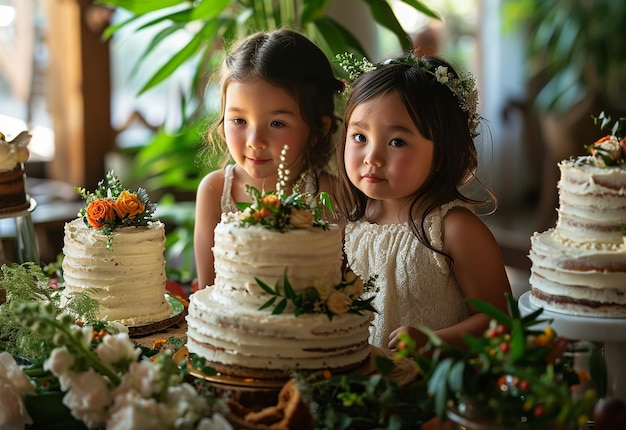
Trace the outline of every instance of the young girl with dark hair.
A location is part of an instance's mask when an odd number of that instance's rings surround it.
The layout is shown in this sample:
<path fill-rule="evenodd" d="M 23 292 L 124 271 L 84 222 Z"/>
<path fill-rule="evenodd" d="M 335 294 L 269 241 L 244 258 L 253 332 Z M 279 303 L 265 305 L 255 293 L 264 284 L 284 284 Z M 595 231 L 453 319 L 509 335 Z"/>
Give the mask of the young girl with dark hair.
<path fill-rule="evenodd" d="M 488 327 L 489 319 L 467 303 L 467 298 L 479 299 L 506 311 L 505 293 L 511 290 L 498 244 L 488 228 L 474 211 L 476 207 L 496 201 L 489 189 L 485 199 L 475 200 L 462 190 L 471 182 L 478 182 L 475 177 L 478 161 L 474 142 L 481 119 L 477 111 L 478 96 L 472 76 L 461 76 L 446 61 L 433 57 L 416 57 L 412 54 L 376 65 L 364 60 L 359 63 L 350 56 L 344 56 L 343 65 L 355 80 L 346 104 L 342 136 L 338 151 L 340 189 L 335 193 L 341 212 L 345 213 L 349 221 L 345 231 L 345 251 L 349 267 L 364 280 L 377 275 L 378 292 L 373 304 L 378 311 L 370 331 L 370 343 L 379 347 L 396 347 L 399 333 L 407 333 L 422 347 L 427 337 L 416 327 L 424 325 L 435 331 L 447 343 L 461 345 L 463 334 L 480 335 Z"/>
<path fill-rule="evenodd" d="M 221 103 L 219 120 L 210 131 L 208 151 L 219 151 L 225 155 L 225 164 L 230 160 L 235 162 L 208 174 L 201 182 L 197 191 L 194 246 L 199 289 L 212 285 L 214 280 L 213 233 L 222 213 L 238 211 L 235 202 L 249 202 L 246 184 L 261 189 L 277 189 L 279 164 L 283 164 L 283 170 L 289 172 L 287 183 L 282 186 L 289 194 L 295 185 L 303 192 L 315 193 L 330 190 L 330 178 L 325 169 L 334 155 L 333 139 L 339 120 L 335 113 L 334 97 L 343 89 L 343 83 L 334 76 L 330 62 L 319 48 L 304 36 L 294 31 L 285 29 L 267 33 L 262 31 L 240 41 L 227 53 L 220 72 Z M 283 153 L 285 145 L 289 148 Z"/>

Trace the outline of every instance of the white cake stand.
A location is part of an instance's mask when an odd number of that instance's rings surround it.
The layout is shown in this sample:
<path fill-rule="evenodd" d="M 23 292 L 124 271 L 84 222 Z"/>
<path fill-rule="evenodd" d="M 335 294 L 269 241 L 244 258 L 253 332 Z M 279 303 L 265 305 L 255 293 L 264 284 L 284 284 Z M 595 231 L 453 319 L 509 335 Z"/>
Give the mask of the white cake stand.
<path fill-rule="evenodd" d="M 608 318 L 599 318 L 567 315 L 545 309 L 541 316 L 546 319 L 553 320 L 550 324 L 558 335 L 573 340 L 581 340 L 603 343 L 604 356 L 607 367 L 608 377 L 607 395 L 626 401 L 626 319 Z M 540 308 L 529 301 L 530 290 L 521 295 L 518 302 L 520 312 L 523 316 L 529 314 Z"/>

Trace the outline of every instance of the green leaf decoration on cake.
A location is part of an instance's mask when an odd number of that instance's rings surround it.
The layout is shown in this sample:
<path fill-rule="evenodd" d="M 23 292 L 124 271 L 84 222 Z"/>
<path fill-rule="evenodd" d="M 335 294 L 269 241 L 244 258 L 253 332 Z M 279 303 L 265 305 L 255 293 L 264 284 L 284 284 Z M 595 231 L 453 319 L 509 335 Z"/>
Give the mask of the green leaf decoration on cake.
<path fill-rule="evenodd" d="M 326 314 L 330 321 L 335 316 L 347 313 L 361 314 L 365 311 L 377 312 L 372 303 L 374 296 L 365 299 L 361 297 L 365 292 L 376 292 L 375 276 L 364 283 L 352 272 L 347 272 L 339 285 L 333 286 L 322 284 L 306 287 L 302 292 L 296 293 L 288 279 L 286 269 L 282 281 L 282 290 L 279 282 L 273 287 L 260 279 L 255 277 L 256 282 L 265 292 L 271 296 L 258 310 L 263 310 L 272 307 L 272 315 L 278 315 L 284 313 L 289 303 L 294 305 L 294 316 L 298 317 L 303 314 Z"/>

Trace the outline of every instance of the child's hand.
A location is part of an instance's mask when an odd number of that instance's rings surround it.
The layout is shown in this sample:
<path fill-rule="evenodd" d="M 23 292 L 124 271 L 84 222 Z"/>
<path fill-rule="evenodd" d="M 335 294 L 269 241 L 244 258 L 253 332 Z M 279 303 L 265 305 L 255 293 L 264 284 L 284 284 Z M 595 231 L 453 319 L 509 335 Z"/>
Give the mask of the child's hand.
<path fill-rule="evenodd" d="M 401 349 L 400 342 L 402 342 L 399 336 L 401 333 L 405 333 L 413 339 L 416 345 L 416 349 L 422 348 L 427 342 L 427 338 L 425 334 L 421 331 L 416 328 L 409 326 L 401 326 L 395 330 L 390 334 L 389 339 L 388 347 L 391 349 Z"/>

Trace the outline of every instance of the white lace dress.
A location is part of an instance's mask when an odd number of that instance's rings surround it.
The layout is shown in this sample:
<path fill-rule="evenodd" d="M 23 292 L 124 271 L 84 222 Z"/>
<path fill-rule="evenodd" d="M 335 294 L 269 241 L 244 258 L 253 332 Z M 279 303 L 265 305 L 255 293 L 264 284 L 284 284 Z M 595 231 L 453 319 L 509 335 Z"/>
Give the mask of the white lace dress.
<path fill-rule="evenodd" d="M 408 224 L 379 225 L 360 220 L 346 225 L 344 247 L 350 268 L 364 280 L 377 275 L 376 286 L 380 288 L 373 303 L 378 312 L 370 329 L 370 344 L 384 348 L 388 347 L 389 334 L 398 327 L 407 325 L 414 326 L 422 324 L 434 330 L 451 326 L 465 319 L 470 315 L 468 306 L 444 256 L 430 250 L 415 237 Z M 437 249 L 442 249 L 442 219 L 451 208 L 459 206 L 468 207 L 459 201 L 455 201 L 442 206 L 427 217 L 425 227 L 432 245 Z"/>

